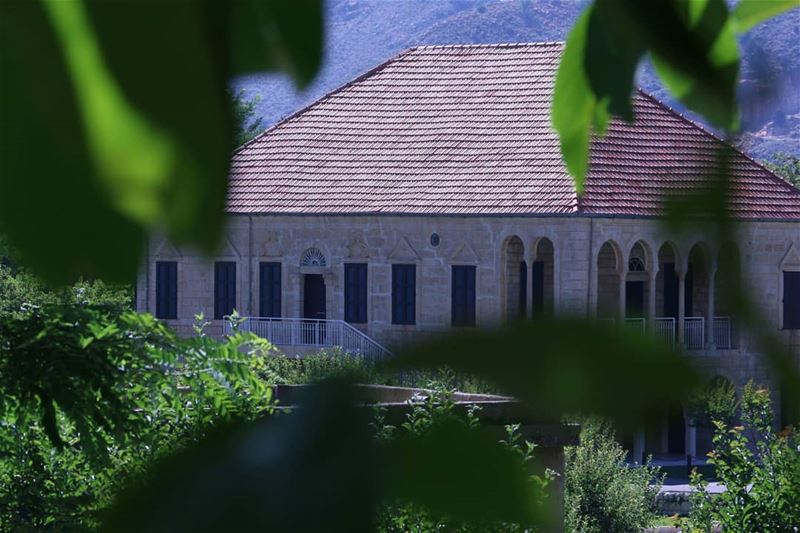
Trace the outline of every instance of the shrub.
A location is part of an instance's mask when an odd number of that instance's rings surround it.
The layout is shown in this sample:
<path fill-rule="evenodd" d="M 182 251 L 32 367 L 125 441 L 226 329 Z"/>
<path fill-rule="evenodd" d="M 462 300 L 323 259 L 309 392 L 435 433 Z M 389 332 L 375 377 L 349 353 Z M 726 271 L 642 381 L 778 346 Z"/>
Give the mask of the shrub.
<path fill-rule="evenodd" d="M 253 419 L 270 410 L 269 390 L 253 371 L 260 359 L 244 352 L 261 353 L 269 347 L 263 340 L 241 333 L 221 343 L 203 335 L 182 340 L 150 315 L 128 312 L 118 315 L 106 309 L 72 305 L 31 307 L 16 316 L 0 317 L 0 453 L 0 531 L 86 531 L 98 527 L 98 516 L 125 483 L 144 474 L 155 459 L 198 440 L 218 422 L 235 418 Z"/>
<path fill-rule="evenodd" d="M 724 531 L 758 531 L 771 532 L 796 531 L 800 521 L 800 441 L 790 428 L 779 434 L 773 430 L 773 412 L 768 390 L 754 386 L 751 380 L 744 388 L 740 408 L 742 425 L 732 427 L 724 421 L 715 421 L 714 449 L 709 455 L 709 462 L 714 465 L 718 479 L 727 489 L 719 495 L 713 495 L 707 491 L 707 481 L 697 472 L 693 473 L 691 482 L 696 490 L 693 496 L 691 517 L 696 527 L 709 532 L 715 523 L 721 525 Z"/>
<path fill-rule="evenodd" d="M 444 388 L 440 381 L 427 384 L 432 392 L 430 396 L 409 401 L 413 408 L 404 423 L 397 427 L 385 424 L 381 409 L 377 410 L 374 426 L 377 439 L 386 441 L 403 436 L 420 436 L 433 426 L 455 420 L 474 430 L 479 429 L 478 406 L 473 406 L 467 409 L 463 416 L 455 413 L 455 404 L 452 398 L 453 390 Z M 519 533 L 532 530 L 519 524 L 482 522 L 478 524 L 459 522 L 443 516 L 438 516 L 417 505 L 400 502 L 395 502 L 380 509 L 378 530 L 382 533 L 396 533 L 405 532 L 428 533 L 440 531 L 455 533 L 489 532 L 504 533 Z M 518 457 L 520 468 L 531 471 L 535 445 L 523 439 L 519 432 L 519 425 L 509 425 L 505 427 L 506 437 L 497 444 Z M 544 504 L 545 490 L 552 476 L 550 472 L 546 472 L 544 476 L 530 475 L 529 480 L 541 498 L 536 504 L 540 505 Z"/>
<path fill-rule="evenodd" d="M 652 524 L 657 519 L 656 497 L 663 478 L 658 469 L 648 462 L 640 467 L 629 467 L 625 464 L 626 452 L 616 441 L 608 424 L 590 419 L 583 423 L 579 446 L 565 448 L 565 529 L 575 533 L 638 532 Z"/>

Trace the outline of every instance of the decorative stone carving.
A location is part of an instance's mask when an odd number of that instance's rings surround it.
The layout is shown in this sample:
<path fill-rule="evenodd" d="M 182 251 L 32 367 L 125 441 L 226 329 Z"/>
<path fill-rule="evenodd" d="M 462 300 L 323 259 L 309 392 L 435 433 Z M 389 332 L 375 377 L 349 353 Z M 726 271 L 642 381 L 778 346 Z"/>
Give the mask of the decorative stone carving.
<path fill-rule="evenodd" d="M 300 265 L 304 267 L 327 267 L 327 261 L 323 253 L 317 248 L 313 247 L 306 250 L 302 255 Z"/>
<path fill-rule="evenodd" d="M 259 255 L 263 257 L 279 257 L 283 255 L 283 250 L 280 244 L 278 233 L 273 231 L 268 231 L 263 234 L 263 237 L 260 241 L 260 245 L 258 249 Z"/>
<path fill-rule="evenodd" d="M 419 255 L 406 237 L 402 236 L 392 251 L 389 255 L 389 259 L 400 261 L 404 260 L 407 261 L 416 261 L 421 259 Z"/>
<path fill-rule="evenodd" d="M 347 251 L 347 257 L 357 259 L 369 258 L 369 251 L 362 232 L 352 232 L 350 241 L 346 247 Z"/>
<path fill-rule="evenodd" d="M 450 262 L 456 264 L 476 264 L 480 263 L 480 258 L 472 246 L 468 243 L 463 243 L 458 247 L 457 247 L 450 258 Z"/>

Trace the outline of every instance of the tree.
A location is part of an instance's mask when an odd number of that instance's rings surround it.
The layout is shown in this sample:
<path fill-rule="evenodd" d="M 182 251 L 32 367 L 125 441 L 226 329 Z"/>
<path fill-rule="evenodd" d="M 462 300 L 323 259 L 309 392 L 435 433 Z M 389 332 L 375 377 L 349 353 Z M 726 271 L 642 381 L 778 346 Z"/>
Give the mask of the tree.
<path fill-rule="evenodd" d="M 784 152 L 779 152 L 774 155 L 773 161 L 762 161 L 765 167 L 784 178 L 796 187 L 800 188 L 800 157 Z"/>
<path fill-rule="evenodd" d="M 240 89 L 237 93 L 231 93 L 231 98 L 233 106 L 233 116 L 234 122 L 237 127 L 234 142 L 234 146 L 239 147 L 255 137 L 263 130 L 262 123 L 262 118 L 257 116 L 257 107 L 261 101 L 261 96 L 256 96 L 247 100 L 244 89 Z"/>

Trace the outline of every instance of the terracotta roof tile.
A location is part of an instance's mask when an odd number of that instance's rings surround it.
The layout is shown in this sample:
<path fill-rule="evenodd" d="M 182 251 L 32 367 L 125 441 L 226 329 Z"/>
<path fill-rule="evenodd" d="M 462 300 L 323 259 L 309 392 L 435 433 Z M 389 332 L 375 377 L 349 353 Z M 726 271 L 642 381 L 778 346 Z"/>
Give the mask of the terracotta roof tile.
<path fill-rule="evenodd" d="M 586 193 L 579 199 L 562 160 L 557 137 L 550 124 L 550 107 L 555 75 L 563 45 L 559 43 L 443 46 L 418 47 L 404 52 L 279 123 L 235 152 L 233 156 L 227 210 L 234 213 L 393 214 L 586 214 L 659 216 L 664 194 L 690 190 L 717 173 L 720 140 L 642 92 L 634 95 L 635 124 L 613 120 L 607 136 L 593 141 Z M 800 191 L 737 151 L 729 161 L 733 178 L 731 208 L 737 218 L 800 218 Z"/>

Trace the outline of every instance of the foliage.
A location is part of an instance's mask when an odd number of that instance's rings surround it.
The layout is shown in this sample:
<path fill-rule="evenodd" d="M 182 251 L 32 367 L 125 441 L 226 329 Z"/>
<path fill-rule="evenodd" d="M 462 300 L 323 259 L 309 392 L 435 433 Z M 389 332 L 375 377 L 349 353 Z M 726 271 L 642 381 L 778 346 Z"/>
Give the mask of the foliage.
<path fill-rule="evenodd" d="M 380 408 L 376 411 L 376 420 L 373 425 L 378 440 L 387 443 L 404 438 L 423 438 L 430 429 L 438 425 L 457 424 L 468 430 L 478 430 L 480 423 L 477 406 L 469 406 L 462 416 L 456 413 L 452 395 L 454 391 L 444 388 L 440 382 L 431 382 L 430 386 L 432 391 L 429 396 L 410 400 L 411 410 L 407 415 L 407 419 L 398 427 L 386 424 Z M 440 514 L 413 503 L 398 501 L 382 506 L 379 512 L 379 531 L 387 533 L 412 531 L 423 533 L 438 531 L 463 532 L 519 532 L 531 530 L 519 524 L 480 520 L 467 522 Z M 520 472 L 527 472 L 528 482 L 537 500 L 536 505 L 541 507 L 546 497 L 545 490 L 552 477 L 552 473 L 548 472 L 541 476 L 530 473 L 534 470 L 534 444 L 523 439 L 518 424 L 505 426 L 506 437 L 493 446 L 517 459 Z M 479 498 L 491 497 L 477 487 L 468 487 Z M 459 444 L 453 441 L 452 445 L 455 449 Z"/>
<path fill-rule="evenodd" d="M 29 308 L 23 316 L 0 318 L 0 388 L 4 391 L 0 405 L 0 531 L 43 530 L 86 530 L 99 526 L 99 513 L 127 483 L 140 477 L 156 458 L 199 440 L 213 426 L 228 419 L 252 419 L 271 409 L 270 392 L 253 370 L 255 359 L 242 352 L 244 346 L 256 353 L 268 348 L 262 340 L 240 334 L 222 344 L 204 336 L 181 340 L 151 316 L 129 312 L 118 315 L 103 309 L 73 305 Z"/>
<path fill-rule="evenodd" d="M 101 280 L 80 280 L 69 286 L 56 289 L 49 288 L 46 284 L 23 268 L 0 264 L 0 297 L 0 317 L 23 317 L 29 308 L 53 305 L 78 305 L 100 307 L 119 313 L 132 308 L 132 287 L 107 284 Z"/>
<path fill-rule="evenodd" d="M 774 155 L 773 161 L 766 161 L 762 162 L 765 166 L 791 183 L 796 187 L 800 188 L 800 157 L 783 152 L 780 152 Z"/>
<path fill-rule="evenodd" d="M 796 6 L 793 1 L 742 2 L 731 15 L 724 0 L 656 0 L 645 3 L 633 0 L 595 0 L 579 18 L 570 34 L 558 71 L 552 110 L 553 125 L 560 137 L 562 153 L 578 189 L 582 190 L 588 168 L 590 135 L 592 131 L 603 136 L 612 113 L 630 122 L 634 119 L 631 98 L 636 72 L 644 56 L 648 54 L 662 82 L 681 103 L 701 114 L 716 127 L 734 131 L 738 128 L 739 117 L 736 99 L 736 87 L 739 69 L 739 58 L 736 31 L 742 32 L 765 19 Z"/>
<path fill-rule="evenodd" d="M 262 121 L 262 117 L 257 117 L 256 110 L 261 100 L 260 96 L 256 96 L 250 99 L 246 99 L 245 91 L 241 89 L 236 92 L 231 92 L 231 97 L 233 108 L 233 120 L 237 127 L 234 142 L 234 146 L 239 147 L 255 137 L 263 130 Z"/>
<path fill-rule="evenodd" d="M 738 404 L 735 387 L 728 381 L 724 379 L 719 379 L 711 382 L 705 388 L 700 390 L 690 398 L 687 411 L 697 426 L 712 427 L 714 421 L 722 421 L 729 425 L 733 423 L 737 414 Z"/>
<path fill-rule="evenodd" d="M 654 524 L 657 516 L 656 499 L 663 477 L 658 468 L 647 463 L 637 467 L 629 467 L 625 464 L 626 452 L 616 441 L 609 424 L 588 418 L 582 425 L 580 445 L 565 449 L 565 527 L 567 531 L 578 533 L 609 532 L 637 532 Z"/>
<path fill-rule="evenodd" d="M 696 471 L 692 476 L 691 483 L 696 490 L 692 503 L 692 519 L 696 526 L 710 532 L 714 523 L 721 525 L 724 531 L 795 531 L 800 518 L 800 440 L 791 428 L 780 434 L 773 430 L 773 414 L 769 392 L 749 382 L 744 389 L 741 402 L 741 418 L 744 426 L 732 426 L 722 421 L 715 421 L 714 449 L 709 455 L 709 463 L 714 465 L 718 479 L 727 490 L 715 496 L 708 492 L 706 480 Z"/>

